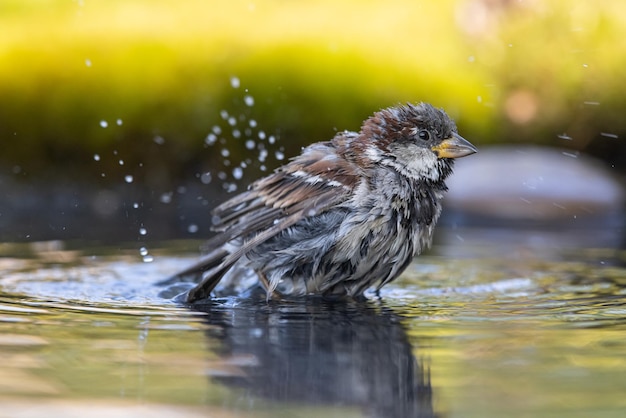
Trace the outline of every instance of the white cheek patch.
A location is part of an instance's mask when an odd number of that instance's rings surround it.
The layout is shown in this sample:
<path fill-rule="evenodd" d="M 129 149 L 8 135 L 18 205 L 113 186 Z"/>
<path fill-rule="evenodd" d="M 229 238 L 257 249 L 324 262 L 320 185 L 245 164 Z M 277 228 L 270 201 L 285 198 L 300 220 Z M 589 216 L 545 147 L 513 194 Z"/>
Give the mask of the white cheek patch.
<path fill-rule="evenodd" d="M 428 179 L 434 181 L 439 181 L 441 174 L 439 168 L 438 158 L 432 151 L 413 145 L 408 145 L 394 150 L 396 161 L 390 161 L 388 165 L 391 165 L 397 170 L 408 177 L 416 179 Z"/>
<path fill-rule="evenodd" d="M 432 151 L 420 149 L 421 153 L 413 156 L 407 163 L 407 169 L 418 173 L 422 176 L 426 177 L 432 180 L 438 180 L 440 175 L 438 168 L 438 158 Z"/>

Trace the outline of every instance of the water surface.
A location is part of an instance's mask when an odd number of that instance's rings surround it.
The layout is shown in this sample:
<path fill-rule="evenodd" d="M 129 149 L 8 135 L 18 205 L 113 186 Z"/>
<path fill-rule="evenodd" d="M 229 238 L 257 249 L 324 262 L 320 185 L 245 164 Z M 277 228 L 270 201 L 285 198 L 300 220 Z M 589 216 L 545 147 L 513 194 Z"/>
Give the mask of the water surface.
<path fill-rule="evenodd" d="M 402 277 L 365 302 L 338 303 L 221 299 L 193 308 L 181 306 L 159 295 L 162 290 L 156 283 L 193 261 L 195 244 L 172 242 L 150 248 L 151 259 L 135 250 L 87 248 L 65 243 L 12 246 L 4 244 L 0 261 L 0 381 L 1 417 L 83 416 L 88 409 L 90 416 L 345 417 L 554 417 L 623 416 L 626 409 L 626 254 L 616 249 L 566 249 L 550 251 L 472 244 L 459 238 L 417 259 Z"/>

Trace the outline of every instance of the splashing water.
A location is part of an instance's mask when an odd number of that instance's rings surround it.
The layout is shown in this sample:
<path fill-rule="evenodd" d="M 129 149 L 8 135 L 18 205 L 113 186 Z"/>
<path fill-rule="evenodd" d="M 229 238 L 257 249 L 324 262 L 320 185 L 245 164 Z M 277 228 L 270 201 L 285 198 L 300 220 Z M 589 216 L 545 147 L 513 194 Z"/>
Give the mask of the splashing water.
<path fill-rule="evenodd" d="M 254 116 L 256 101 L 253 93 L 247 88 L 242 88 L 243 84 L 239 77 L 232 76 L 227 80 L 234 92 L 233 105 L 218 111 L 213 123 L 207 126 L 206 136 L 201 139 L 203 147 L 207 149 L 208 158 L 200 156 L 200 160 L 210 161 L 217 156 L 218 164 L 202 168 L 195 173 L 195 180 L 203 190 L 205 185 L 214 185 L 230 194 L 242 188 L 247 176 L 254 177 L 284 161 L 286 157 L 284 147 L 278 145 L 278 135 L 263 128 Z M 125 172 L 107 172 L 102 169 L 97 170 L 99 177 L 119 179 L 120 185 L 134 188 L 151 173 L 142 171 L 144 167 L 143 162 L 130 159 L 123 150 L 113 149 L 111 161 L 106 161 L 110 154 L 101 152 L 92 154 L 94 162 L 111 162 Z M 127 202 L 119 202 L 120 206 L 133 209 L 131 213 L 127 212 L 126 217 L 132 225 L 132 230 L 137 231 L 138 250 L 144 262 L 151 262 L 154 258 L 149 252 L 142 238 L 148 235 L 148 230 L 144 225 L 144 210 L 151 210 L 151 201 L 141 202 L 131 194 Z M 171 205 L 181 195 L 187 192 L 186 188 L 174 187 L 175 191 L 171 190 L 154 190 L 155 203 L 161 205 Z M 113 135 L 113 128 L 128 124 L 120 115 L 109 119 L 100 118 L 95 121 L 101 129 L 109 129 Z M 205 196 L 205 192 L 200 191 L 193 201 L 204 207 L 214 203 Z M 188 234 L 195 234 L 203 229 L 200 223 L 186 223 L 183 228 Z M 151 139 L 151 143 L 161 146 L 166 144 L 165 136 L 154 134 Z"/>
<path fill-rule="evenodd" d="M 238 190 L 238 183 L 244 179 L 246 169 L 253 168 L 265 171 L 271 157 L 277 163 L 285 159 L 284 148 L 272 149 L 278 141 L 276 135 L 268 135 L 264 129 L 258 129 L 259 125 L 256 119 L 250 117 L 250 113 L 254 109 L 255 99 L 248 89 L 244 89 L 244 94 L 240 99 L 235 101 L 235 109 L 223 109 L 219 111 L 219 119 L 223 122 L 213 125 L 204 140 L 204 145 L 207 149 L 220 143 L 219 153 L 223 168 L 234 166 L 234 169 L 219 170 L 216 177 L 222 182 L 222 188 L 229 192 Z M 210 172 L 198 173 L 196 177 L 204 184 L 208 184 L 214 179 Z M 233 75 L 230 79 L 230 84 L 233 89 L 240 89 L 242 80 Z M 236 160 L 240 155 L 244 158 Z M 233 148 L 237 146 L 237 151 Z"/>

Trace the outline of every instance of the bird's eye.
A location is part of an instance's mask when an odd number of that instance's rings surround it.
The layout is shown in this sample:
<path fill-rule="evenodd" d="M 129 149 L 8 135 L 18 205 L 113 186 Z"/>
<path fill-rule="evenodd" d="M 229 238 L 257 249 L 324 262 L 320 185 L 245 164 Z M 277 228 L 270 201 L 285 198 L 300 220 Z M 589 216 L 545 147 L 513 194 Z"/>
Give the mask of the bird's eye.
<path fill-rule="evenodd" d="M 426 141 L 430 139 L 430 133 L 426 130 L 420 130 L 418 134 L 419 138 L 422 140 Z"/>

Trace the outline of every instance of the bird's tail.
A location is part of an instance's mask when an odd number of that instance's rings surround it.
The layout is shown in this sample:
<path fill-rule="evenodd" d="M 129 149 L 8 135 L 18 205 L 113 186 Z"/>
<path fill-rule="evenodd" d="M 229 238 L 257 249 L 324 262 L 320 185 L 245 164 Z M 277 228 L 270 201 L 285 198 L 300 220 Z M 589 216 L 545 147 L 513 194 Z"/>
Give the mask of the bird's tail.
<path fill-rule="evenodd" d="M 213 251 L 191 266 L 175 274 L 160 284 L 169 284 L 192 281 L 198 283 L 195 287 L 188 291 L 184 299 L 185 302 L 192 303 L 198 300 L 208 298 L 210 294 L 220 281 L 224 275 L 230 268 L 235 261 L 232 257 L 228 257 L 232 253 L 222 248 L 218 248 Z"/>

